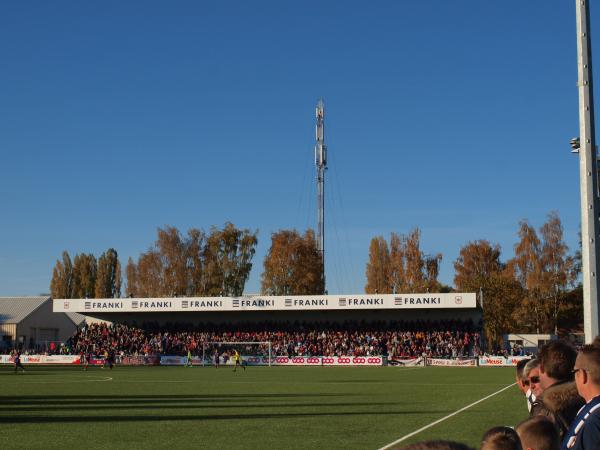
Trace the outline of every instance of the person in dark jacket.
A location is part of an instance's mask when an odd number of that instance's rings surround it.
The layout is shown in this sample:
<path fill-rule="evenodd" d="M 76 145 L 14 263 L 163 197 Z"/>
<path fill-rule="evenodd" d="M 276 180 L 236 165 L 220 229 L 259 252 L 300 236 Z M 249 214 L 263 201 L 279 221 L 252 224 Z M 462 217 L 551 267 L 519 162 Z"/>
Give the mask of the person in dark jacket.
<path fill-rule="evenodd" d="M 533 404 L 530 414 L 531 416 L 542 415 L 548 417 L 554 424 L 562 441 L 571 424 L 584 402 L 577 392 L 577 388 L 573 380 L 573 375 L 572 371 L 578 354 L 571 345 L 564 341 L 557 340 L 549 342 L 542 347 L 538 356 L 540 363 L 540 383 L 543 391 Z"/>
<path fill-rule="evenodd" d="M 600 347 L 593 345 L 586 345 L 580 351 L 577 358 L 574 370 L 575 382 L 578 392 L 586 403 L 573 421 L 563 441 L 562 449 L 585 450 L 600 449 Z"/>

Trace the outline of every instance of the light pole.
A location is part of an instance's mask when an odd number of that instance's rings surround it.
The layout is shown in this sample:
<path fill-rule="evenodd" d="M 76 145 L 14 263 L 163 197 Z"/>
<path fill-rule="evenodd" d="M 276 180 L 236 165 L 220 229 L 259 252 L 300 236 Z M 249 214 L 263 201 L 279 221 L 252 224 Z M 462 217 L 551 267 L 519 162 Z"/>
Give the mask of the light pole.
<path fill-rule="evenodd" d="M 580 133 L 579 148 L 581 206 L 582 262 L 584 325 L 585 341 L 589 343 L 599 334 L 599 313 L 598 296 L 600 289 L 598 274 L 598 267 L 600 228 L 598 197 L 597 161 L 595 139 L 591 47 L 589 11 L 589 0 L 576 0 L 577 42 L 578 78 Z M 573 145 L 577 144 L 576 140 Z"/>

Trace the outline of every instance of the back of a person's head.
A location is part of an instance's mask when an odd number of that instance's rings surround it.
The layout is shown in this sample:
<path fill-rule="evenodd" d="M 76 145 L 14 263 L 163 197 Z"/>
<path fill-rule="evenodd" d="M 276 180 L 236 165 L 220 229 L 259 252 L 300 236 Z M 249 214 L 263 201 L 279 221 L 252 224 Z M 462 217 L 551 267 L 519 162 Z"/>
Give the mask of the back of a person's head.
<path fill-rule="evenodd" d="M 464 444 L 456 442 L 443 440 L 433 440 L 429 441 L 425 441 L 412 444 L 401 448 L 401 450 L 473 450 L 472 448 Z"/>
<path fill-rule="evenodd" d="M 530 360 L 531 359 L 522 359 L 517 362 L 516 367 L 516 374 L 518 379 L 523 379 L 524 377 L 524 371 L 525 367 Z"/>
<path fill-rule="evenodd" d="M 519 437 L 515 430 L 509 427 L 503 426 L 499 426 L 489 429 L 483 436 L 480 450 L 523 450 L 520 441 Z"/>
<path fill-rule="evenodd" d="M 578 365 L 582 368 L 586 370 L 593 384 L 594 384 L 600 387 L 600 346 L 593 343 L 588 345 L 584 345 L 579 352 Z"/>
<path fill-rule="evenodd" d="M 523 449 L 540 450 L 559 450 L 560 446 L 560 442 L 558 432 L 556 428 L 549 418 L 542 416 L 534 416 L 520 423 L 516 428 L 517 433 L 520 438 Z"/>
<path fill-rule="evenodd" d="M 541 348 L 538 356 L 540 361 L 541 369 L 548 377 L 561 381 L 569 381 L 573 379 L 572 369 L 574 367 L 577 354 L 573 346 L 566 342 L 561 340 L 556 340 L 546 344 Z"/>

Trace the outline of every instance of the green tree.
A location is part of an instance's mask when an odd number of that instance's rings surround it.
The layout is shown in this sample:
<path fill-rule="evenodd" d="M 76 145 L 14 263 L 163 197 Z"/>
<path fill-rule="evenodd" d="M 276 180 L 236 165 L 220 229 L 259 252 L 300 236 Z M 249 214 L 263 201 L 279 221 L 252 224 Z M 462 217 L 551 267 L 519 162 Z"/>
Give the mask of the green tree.
<path fill-rule="evenodd" d="M 112 248 L 110 248 L 100 256 L 98 260 L 97 279 L 96 277 L 95 294 L 95 298 L 116 298 L 120 297 L 121 291 L 121 267 L 116 250 Z"/>

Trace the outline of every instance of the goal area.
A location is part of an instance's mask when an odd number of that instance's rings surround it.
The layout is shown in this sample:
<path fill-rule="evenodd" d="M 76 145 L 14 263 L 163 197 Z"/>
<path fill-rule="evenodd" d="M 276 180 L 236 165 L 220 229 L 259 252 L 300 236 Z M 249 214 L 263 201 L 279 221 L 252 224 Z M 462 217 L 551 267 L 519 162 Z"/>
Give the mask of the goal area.
<path fill-rule="evenodd" d="M 236 351 L 240 354 L 243 363 L 247 365 L 255 365 L 272 366 L 272 349 L 270 341 L 247 341 L 243 342 L 235 341 L 217 341 L 213 342 L 203 342 L 202 349 L 202 365 L 235 365 L 233 357 Z"/>

